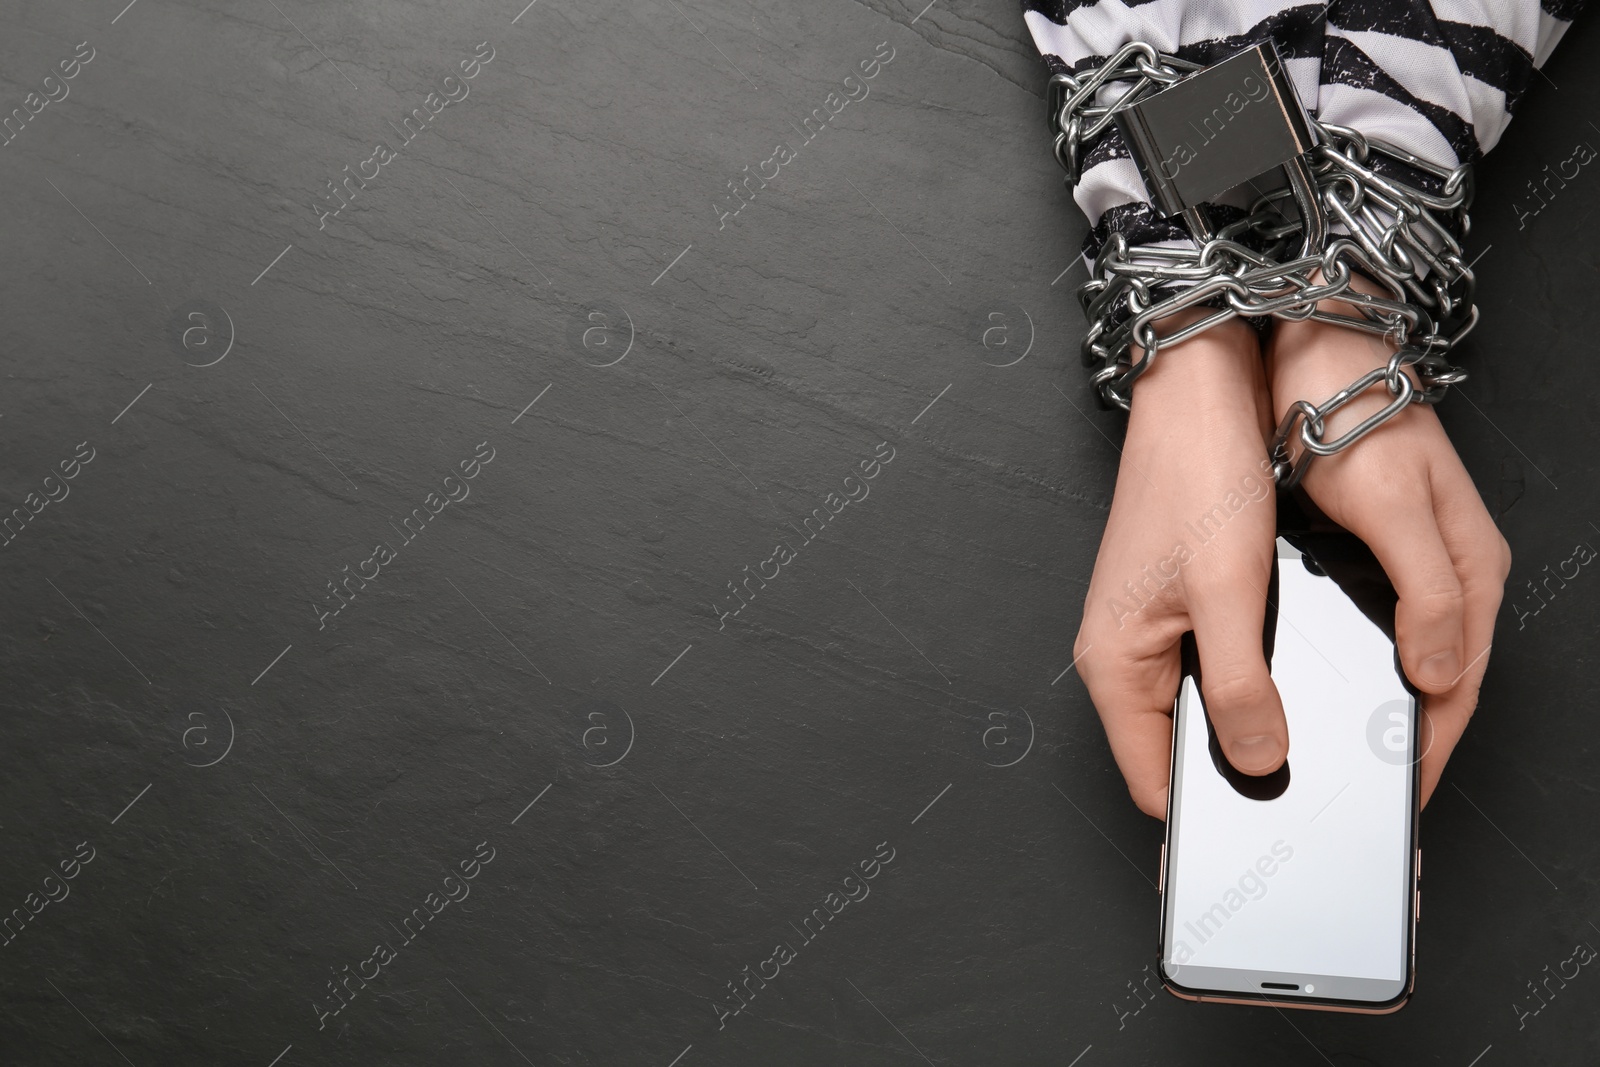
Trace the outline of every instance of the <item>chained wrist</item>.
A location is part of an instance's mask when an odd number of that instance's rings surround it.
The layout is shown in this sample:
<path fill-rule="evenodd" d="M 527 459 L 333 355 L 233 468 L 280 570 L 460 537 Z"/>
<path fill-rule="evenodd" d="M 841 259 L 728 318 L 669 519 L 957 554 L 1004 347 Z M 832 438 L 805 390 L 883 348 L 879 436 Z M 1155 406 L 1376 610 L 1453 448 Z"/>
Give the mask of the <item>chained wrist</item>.
<path fill-rule="evenodd" d="M 1148 427 L 1182 428 L 1184 432 L 1243 421 L 1255 427 L 1264 442 L 1269 441 L 1276 422 L 1273 413 L 1269 379 L 1262 345 L 1244 321 L 1235 319 L 1174 346 L 1182 356 L 1159 362 L 1133 383 L 1132 393 L 1137 402 L 1130 405 L 1129 433 L 1136 435 Z M 1181 327 L 1205 314 L 1198 308 L 1175 315 L 1174 327 Z"/>
<path fill-rule="evenodd" d="M 1471 167 L 1439 168 L 1390 143 L 1311 117 L 1301 106 L 1270 41 L 1207 68 L 1158 51 L 1146 42 L 1130 42 L 1095 70 L 1052 77 L 1047 102 L 1057 158 L 1074 184 L 1091 147 L 1118 123 L 1158 211 L 1183 218 L 1195 248 L 1132 247 L 1121 233 L 1111 233 L 1077 295 L 1089 321 L 1081 352 L 1103 403 L 1129 408 L 1134 382 L 1157 363 L 1162 350 L 1235 319 L 1333 324 L 1388 340 L 1395 348 L 1382 365 L 1318 404 L 1304 399 L 1292 404 L 1272 441 L 1275 476 L 1285 489 L 1298 482 L 1311 458 L 1346 449 L 1413 403 L 1434 403 L 1465 374 L 1443 358 L 1476 324 L 1472 271 L 1461 255 L 1472 192 Z M 1220 111 L 1205 94 L 1220 95 L 1243 76 L 1245 85 L 1267 85 L 1281 107 L 1258 107 L 1244 123 L 1220 126 L 1213 154 L 1197 169 L 1183 129 Z M 1381 383 L 1391 400 L 1351 430 L 1330 439 L 1325 418 Z M 1214 196 L 1247 183 L 1258 195 L 1243 217 L 1215 227 L 1206 210 Z M 1286 186 L 1263 191 L 1255 180 L 1281 170 Z M 1107 104 L 1096 103 L 1112 83 L 1130 83 Z M 1360 273 L 1379 281 L 1377 294 L 1354 282 Z M 1396 176 L 1415 172 L 1432 176 L 1419 187 Z M 1186 323 L 1171 331 L 1163 327 L 1181 310 Z M 1297 438 L 1301 456 L 1291 464 L 1289 443 Z M 1174 136 L 1190 158 L 1168 151 Z M 1327 310 L 1335 298 L 1346 307 Z M 1226 113 L 1244 113 L 1230 102 Z"/>

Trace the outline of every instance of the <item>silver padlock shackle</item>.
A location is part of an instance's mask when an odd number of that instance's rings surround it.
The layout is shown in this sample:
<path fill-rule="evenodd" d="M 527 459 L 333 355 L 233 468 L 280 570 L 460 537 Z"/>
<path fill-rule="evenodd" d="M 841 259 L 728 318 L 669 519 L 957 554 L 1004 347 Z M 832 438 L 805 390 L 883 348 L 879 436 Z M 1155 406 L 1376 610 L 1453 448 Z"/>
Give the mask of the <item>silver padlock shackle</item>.
<path fill-rule="evenodd" d="M 1306 155 L 1299 155 L 1283 164 L 1283 168 L 1300 214 L 1304 233 L 1300 254 L 1302 258 L 1320 254 L 1327 231 L 1327 219 L 1322 207 L 1316 183 Z"/>

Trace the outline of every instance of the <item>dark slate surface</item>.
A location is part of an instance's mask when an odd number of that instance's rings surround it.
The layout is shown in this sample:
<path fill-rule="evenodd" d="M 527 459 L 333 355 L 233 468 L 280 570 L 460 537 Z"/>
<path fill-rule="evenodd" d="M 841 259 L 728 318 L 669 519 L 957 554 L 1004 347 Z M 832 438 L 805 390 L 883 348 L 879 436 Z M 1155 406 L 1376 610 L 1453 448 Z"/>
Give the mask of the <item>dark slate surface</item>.
<path fill-rule="evenodd" d="M 1476 234 L 1486 318 L 1470 345 L 1471 381 L 1443 414 L 1518 556 L 1481 710 L 1424 822 L 1426 895 L 1415 1002 L 1389 1019 L 1237 1009 L 1134 996 L 1154 959 L 1158 825 L 1132 808 L 1077 677 L 1063 674 L 1112 485 L 1119 418 L 1095 409 L 1076 363 L 1075 252 L 1083 231 L 1049 153 L 1039 112 L 1044 76 L 1013 4 L 916 3 L 521 2 L 12 0 L 0 44 L 7 112 L 86 40 L 93 57 L 0 154 L 5 203 L 3 494 L 14 507 L 65 461 L 78 475 L 3 549 L 0 888 L 6 910 L 56 894 L 0 951 L 0 1060 L 8 1064 L 680 1064 L 1591 1064 L 1600 1050 L 1600 979 L 1584 972 L 1534 1015 L 1526 983 L 1599 939 L 1594 779 L 1596 578 L 1586 571 L 1534 616 L 1524 584 L 1599 538 L 1594 413 L 1596 176 L 1588 169 L 1537 216 L 1525 183 L 1596 131 L 1595 27 L 1574 29 L 1482 174 Z M 325 228 L 312 206 L 425 98 L 483 41 L 494 56 Z M 892 858 L 812 943 L 793 927 L 877 852 Z M 813 541 L 796 528 L 880 447 L 893 458 Z M 800 123 L 880 48 L 893 59 L 810 141 Z M 785 540 L 795 557 L 720 631 L 716 606 Z M 782 941 L 796 953 L 721 1030 L 717 1004 Z M 735 217 L 727 182 L 765 168 L 781 141 L 794 155 Z M 329 581 L 382 571 L 319 629 Z M 478 451 L 494 457 L 468 482 L 443 480 Z M 406 938 L 405 918 L 466 892 Z M 429 519 L 410 542 L 394 528 L 416 507 Z"/>

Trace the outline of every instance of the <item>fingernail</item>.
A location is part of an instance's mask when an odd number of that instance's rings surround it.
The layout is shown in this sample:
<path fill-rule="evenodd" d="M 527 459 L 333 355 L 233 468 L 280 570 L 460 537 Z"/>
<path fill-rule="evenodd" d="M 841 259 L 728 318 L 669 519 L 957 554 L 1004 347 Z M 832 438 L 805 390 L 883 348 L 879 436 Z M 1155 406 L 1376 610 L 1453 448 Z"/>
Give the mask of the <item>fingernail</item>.
<path fill-rule="evenodd" d="M 1420 669 L 1425 682 L 1435 685 L 1448 685 L 1454 682 L 1461 672 L 1459 656 L 1451 649 L 1434 654 L 1423 661 Z"/>
<path fill-rule="evenodd" d="M 1258 773 L 1270 770 L 1280 761 L 1281 751 L 1277 738 L 1271 735 L 1254 735 L 1234 740 L 1230 750 L 1230 759 L 1235 768 L 1246 773 Z"/>

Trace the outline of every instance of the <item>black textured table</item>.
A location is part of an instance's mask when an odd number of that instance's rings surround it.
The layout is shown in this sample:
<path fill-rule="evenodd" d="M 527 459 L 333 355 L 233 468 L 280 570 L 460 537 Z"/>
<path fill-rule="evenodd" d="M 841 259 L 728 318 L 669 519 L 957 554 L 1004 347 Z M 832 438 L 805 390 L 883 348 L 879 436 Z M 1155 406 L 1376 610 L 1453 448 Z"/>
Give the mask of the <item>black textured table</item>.
<path fill-rule="evenodd" d="M 0 36 L 4 263 L 3 535 L 0 1062 L 23 1065 L 672 1064 L 1586 1064 L 1600 1056 L 1600 978 L 1567 960 L 1599 940 L 1595 697 L 1598 576 L 1568 561 L 1597 543 L 1594 168 L 1536 201 L 1527 184 L 1599 140 L 1594 26 L 1577 24 L 1481 173 L 1474 234 L 1485 317 L 1466 352 L 1472 377 L 1442 414 L 1517 556 L 1479 714 L 1424 819 L 1424 910 L 1414 1002 L 1386 1019 L 1194 1005 L 1154 991 L 1158 826 L 1130 804 L 1069 654 L 1111 490 L 1120 418 L 1095 407 L 1077 362 L 1080 219 L 1063 187 L 1042 123 L 1043 70 L 1011 3 L 829 3 L 307 0 L 14 0 Z"/>

